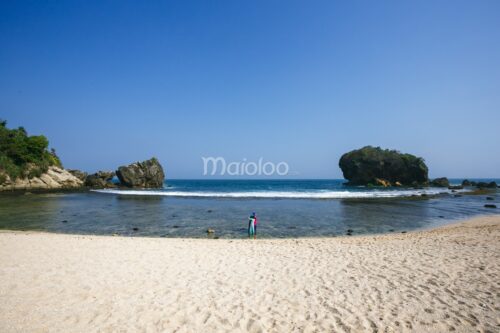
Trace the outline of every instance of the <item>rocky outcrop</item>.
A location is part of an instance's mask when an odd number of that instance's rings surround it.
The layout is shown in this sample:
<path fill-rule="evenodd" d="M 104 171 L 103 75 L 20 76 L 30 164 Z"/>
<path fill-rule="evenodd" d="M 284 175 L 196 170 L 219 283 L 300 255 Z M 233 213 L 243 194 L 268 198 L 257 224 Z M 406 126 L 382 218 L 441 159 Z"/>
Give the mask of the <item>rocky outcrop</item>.
<path fill-rule="evenodd" d="M 496 182 L 493 181 L 488 183 L 486 182 L 479 182 L 475 185 L 479 188 L 496 188 L 498 187 Z"/>
<path fill-rule="evenodd" d="M 472 186 L 472 183 L 467 179 L 466 179 L 462 181 L 462 186 L 465 187 Z"/>
<path fill-rule="evenodd" d="M 373 179 L 375 180 L 375 184 L 376 186 L 389 187 L 393 185 L 388 181 L 383 179 L 377 178 Z M 399 183 L 398 181 L 397 183 Z"/>
<path fill-rule="evenodd" d="M 430 185 L 436 187 L 448 187 L 450 186 L 449 181 L 446 177 L 439 177 L 441 178 L 437 178 L 431 181 Z"/>
<path fill-rule="evenodd" d="M 112 178 L 115 176 L 115 172 L 111 171 L 99 171 L 95 173 L 87 176 L 85 180 L 85 186 L 91 187 L 94 188 L 105 188 L 116 187 L 116 185 L 111 182 Z"/>
<path fill-rule="evenodd" d="M 81 182 L 85 182 L 86 178 L 87 178 L 88 174 L 89 173 L 85 172 L 79 170 L 73 169 L 66 170 L 79 179 L 83 181 Z"/>
<path fill-rule="evenodd" d="M 427 184 L 428 180 L 428 169 L 423 159 L 410 154 L 406 154 L 393 150 L 386 150 L 376 147 L 367 146 L 360 149 L 349 152 L 343 155 L 339 161 L 339 166 L 342 170 L 344 178 L 348 180 L 348 185 L 371 185 L 390 186 L 397 183 L 400 185 L 410 186 L 415 186 Z"/>
<path fill-rule="evenodd" d="M 38 177 L 28 178 L 19 178 L 12 180 L 8 175 L 2 174 L 3 181 L 0 185 L 0 190 L 43 190 L 66 189 L 77 189 L 82 187 L 83 181 L 66 170 L 56 166 L 50 166 L 47 171 Z"/>
<path fill-rule="evenodd" d="M 152 158 L 142 162 L 138 162 L 125 166 L 120 166 L 116 172 L 121 184 L 127 187 L 152 188 L 162 188 L 165 177 L 162 166 L 156 158 Z"/>

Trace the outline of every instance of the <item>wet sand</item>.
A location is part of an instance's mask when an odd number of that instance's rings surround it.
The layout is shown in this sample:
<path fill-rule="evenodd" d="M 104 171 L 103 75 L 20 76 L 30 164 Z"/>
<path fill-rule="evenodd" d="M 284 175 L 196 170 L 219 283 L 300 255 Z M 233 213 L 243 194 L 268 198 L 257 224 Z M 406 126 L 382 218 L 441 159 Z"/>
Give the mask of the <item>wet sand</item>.
<path fill-rule="evenodd" d="M 297 239 L 233 240 L 138 238 L 67 235 L 30 232 L 0 232 L 0 332 L 304 332 L 449 332 L 498 332 L 500 328 L 500 215 L 478 218 L 433 230 L 375 236 Z"/>

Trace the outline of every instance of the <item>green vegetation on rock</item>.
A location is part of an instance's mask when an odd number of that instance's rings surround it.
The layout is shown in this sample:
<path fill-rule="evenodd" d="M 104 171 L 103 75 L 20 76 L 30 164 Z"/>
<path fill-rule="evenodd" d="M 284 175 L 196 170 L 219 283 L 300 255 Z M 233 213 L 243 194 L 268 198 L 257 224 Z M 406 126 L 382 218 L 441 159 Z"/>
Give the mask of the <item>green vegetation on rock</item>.
<path fill-rule="evenodd" d="M 36 136 L 29 136 L 24 128 L 10 129 L 6 127 L 6 121 L 0 120 L 0 184 L 6 181 L 6 174 L 12 179 L 28 177 L 29 178 L 38 177 L 47 171 L 50 166 L 55 166 L 62 167 L 60 160 L 53 149 L 49 151 L 48 147 L 49 143 L 46 137 L 42 135 Z"/>
<path fill-rule="evenodd" d="M 342 170 L 345 179 L 347 179 L 351 185 L 362 185 L 379 184 L 383 186 L 399 184 L 406 185 L 415 185 L 426 184 L 428 181 L 428 169 L 423 159 L 410 154 L 401 153 L 395 150 L 382 149 L 378 147 L 367 146 L 360 149 L 349 152 L 343 155 L 339 161 L 339 165 Z"/>

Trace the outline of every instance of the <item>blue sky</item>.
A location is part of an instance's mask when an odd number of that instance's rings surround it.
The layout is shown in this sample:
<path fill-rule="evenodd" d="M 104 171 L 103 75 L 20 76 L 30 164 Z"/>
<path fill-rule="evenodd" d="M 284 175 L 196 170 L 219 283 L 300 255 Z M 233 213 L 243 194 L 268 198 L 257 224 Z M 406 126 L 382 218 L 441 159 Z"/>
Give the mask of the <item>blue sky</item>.
<path fill-rule="evenodd" d="M 297 178 L 341 178 L 338 160 L 344 152 L 367 145 L 396 149 L 425 157 L 432 177 L 500 177 L 500 18 L 500 1 L 236 1 L 0 1 L 0 114 L 12 127 L 23 126 L 32 134 L 45 134 L 56 149 L 66 167 L 86 170 L 113 169 L 122 164 L 157 156 L 164 165 L 168 178 L 200 178 L 203 170 L 202 156 L 223 156 L 229 161 L 253 160 L 286 161 Z"/>

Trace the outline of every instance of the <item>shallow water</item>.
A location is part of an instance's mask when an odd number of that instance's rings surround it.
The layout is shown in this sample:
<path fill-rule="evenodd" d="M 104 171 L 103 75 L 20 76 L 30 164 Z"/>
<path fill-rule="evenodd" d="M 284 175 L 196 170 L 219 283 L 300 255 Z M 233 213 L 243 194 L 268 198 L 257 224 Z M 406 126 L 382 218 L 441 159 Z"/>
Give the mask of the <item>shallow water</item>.
<path fill-rule="evenodd" d="M 151 191 L 127 192 L 87 192 L 17 195 L 0 195 L 0 229 L 39 230 L 52 232 L 107 235 L 114 234 L 133 236 L 246 238 L 247 216 L 255 210 L 259 218 L 258 237 L 308 237 L 344 235 L 349 228 L 353 234 L 365 234 L 407 231 L 434 226 L 477 215 L 498 213 L 497 209 L 483 208 L 486 203 L 498 204 L 500 198 L 497 191 L 487 195 L 470 195 L 454 193 L 446 189 L 427 189 L 428 193 L 443 193 L 428 197 L 412 196 L 420 194 L 422 190 L 372 190 L 364 188 L 344 188 L 341 180 L 316 181 L 168 181 L 166 189 L 157 193 Z M 208 227 L 216 230 L 215 235 L 206 236 Z M 316 193 L 328 193 L 332 198 L 317 197 Z M 347 196 L 339 198 L 338 193 L 344 192 Z M 237 196 L 220 195 L 237 192 Z M 494 201 L 486 200 L 486 196 L 492 196 Z M 171 194 L 179 191 L 182 195 Z"/>

